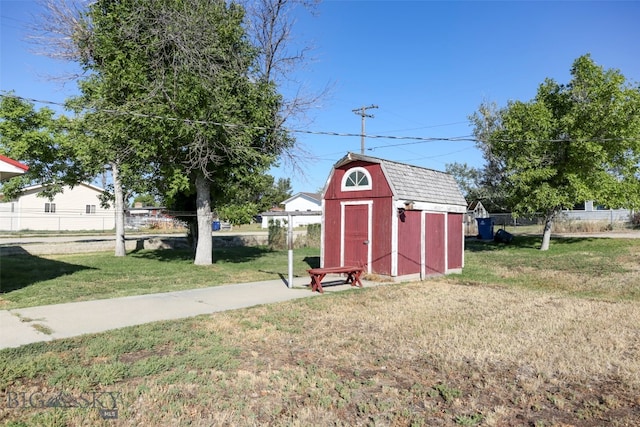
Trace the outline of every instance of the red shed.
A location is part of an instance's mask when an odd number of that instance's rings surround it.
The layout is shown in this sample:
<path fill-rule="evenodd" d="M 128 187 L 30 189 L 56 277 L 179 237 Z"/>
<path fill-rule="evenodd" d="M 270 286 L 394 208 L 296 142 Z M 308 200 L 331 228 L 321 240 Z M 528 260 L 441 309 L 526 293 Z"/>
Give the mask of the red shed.
<path fill-rule="evenodd" d="M 463 217 L 466 212 L 467 204 L 452 176 L 442 172 L 415 166 L 357 154 L 349 153 L 334 165 L 324 189 L 322 203 L 321 267 L 335 267 L 366 264 L 367 272 L 404 279 L 421 278 L 431 275 L 461 272 L 464 262 L 464 242 Z"/>

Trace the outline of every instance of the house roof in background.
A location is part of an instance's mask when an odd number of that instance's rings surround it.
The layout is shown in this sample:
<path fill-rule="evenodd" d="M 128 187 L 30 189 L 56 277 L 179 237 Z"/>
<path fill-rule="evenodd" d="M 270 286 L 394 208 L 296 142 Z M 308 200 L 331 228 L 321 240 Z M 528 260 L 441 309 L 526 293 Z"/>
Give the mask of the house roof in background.
<path fill-rule="evenodd" d="M 484 207 L 480 200 L 474 200 L 468 204 L 468 210 L 473 210 L 477 208 L 479 206 L 483 208 L 485 208 Z"/>
<path fill-rule="evenodd" d="M 28 171 L 29 167 L 17 161 L 5 156 L 0 155 L 0 181 L 8 180 L 8 179 L 22 174 Z"/>
<path fill-rule="evenodd" d="M 79 183 L 74 186 L 75 187 L 82 186 L 87 187 L 97 192 L 101 193 L 106 191 L 106 190 L 100 187 L 87 183 Z M 47 187 L 47 185 L 45 184 L 37 184 L 39 185 L 35 185 L 23 188 L 22 192 L 32 191 L 36 191 Z M 71 187 L 65 185 L 64 188 L 69 188 Z"/>
<path fill-rule="evenodd" d="M 443 172 L 407 164 L 353 153 L 349 153 L 335 164 L 334 169 L 356 161 L 361 161 L 380 164 L 396 198 L 406 200 L 461 206 L 467 206 L 467 202 L 461 193 L 455 180 L 450 174 Z"/>
<path fill-rule="evenodd" d="M 321 204 L 322 199 L 322 195 L 317 193 L 305 192 L 301 192 L 294 195 L 281 203 L 281 204 L 285 204 L 290 202 L 296 199 L 297 198 L 302 197 L 317 203 Z"/>

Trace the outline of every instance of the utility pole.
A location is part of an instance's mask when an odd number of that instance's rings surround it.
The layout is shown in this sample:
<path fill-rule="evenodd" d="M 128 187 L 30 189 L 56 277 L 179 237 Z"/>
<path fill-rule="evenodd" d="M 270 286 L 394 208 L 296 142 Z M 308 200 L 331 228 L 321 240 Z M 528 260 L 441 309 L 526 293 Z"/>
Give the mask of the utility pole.
<path fill-rule="evenodd" d="M 361 116 L 361 154 L 364 154 L 365 148 L 365 117 L 374 118 L 374 115 L 365 113 L 367 109 L 377 109 L 379 106 L 373 104 L 369 106 L 363 106 L 359 108 L 351 110 L 356 114 Z"/>

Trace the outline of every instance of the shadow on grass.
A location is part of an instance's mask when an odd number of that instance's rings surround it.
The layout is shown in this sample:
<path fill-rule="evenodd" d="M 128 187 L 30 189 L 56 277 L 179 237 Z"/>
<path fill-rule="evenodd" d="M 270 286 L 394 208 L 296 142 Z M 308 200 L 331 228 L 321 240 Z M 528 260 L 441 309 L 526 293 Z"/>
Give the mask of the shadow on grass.
<path fill-rule="evenodd" d="M 22 248 L 12 247 L 12 256 L 2 256 L 2 264 L 0 270 L 0 294 L 7 293 L 27 287 L 36 283 L 54 279 L 63 276 L 73 274 L 79 271 L 86 270 L 90 270 L 94 268 L 57 261 L 38 257 L 30 254 Z"/>
<path fill-rule="evenodd" d="M 508 244 L 496 242 L 493 240 L 479 240 L 475 238 L 467 238 L 465 241 L 465 250 L 472 252 L 476 252 L 497 251 L 513 249 L 528 249 L 539 250 L 542 242 L 542 236 L 534 235 L 517 235 L 513 237 L 512 242 Z M 550 247 L 557 245 L 570 245 L 595 240 L 590 237 L 552 237 Z"/>
<path fill-rule="evenodd" d="M 467 238 L 465 241 L 465 250 L 472 252 L 480 252 L 509 250 L 514 248 L 523 249 L 535 249 L 539 248 L 541 239 L 537 236 L 514 236 L 512 242 L 508 244 L 496 242 L 493 240 L 481 240 L 474 238 Z"/>
<path fill-rule="evenodd" d="M 266 247 L 238 246 L 239 247 L 217 248 L 213 248 L 213 263 L 219 262 L 238 263 L 250 262 L 268 254 L 274 251 Z M 194 261 L 194 252 L 189 249 L 155 249 L 153 250 L 143 250 L 132 252 L 130 256 L 136 258 L 147 259 L 167 262 L 176 261 Z"/>
<path fill-rule="evenodd" d="M 167 262 L 176 261 L 194 261 L 194 254 L 192 250 L 180 249 L 142 249 L 130 252 L 128 256 L 132 258 L 143 259 Z"/>
<path fill-rule="evenodd" d="M 551 241 L 551 245 L 556 244 L 563 245 L 567 245 L 585 242 L 592 242 L 598 240 L 603 240 L 603 238 L 581 237 L 552 237 Z"/>

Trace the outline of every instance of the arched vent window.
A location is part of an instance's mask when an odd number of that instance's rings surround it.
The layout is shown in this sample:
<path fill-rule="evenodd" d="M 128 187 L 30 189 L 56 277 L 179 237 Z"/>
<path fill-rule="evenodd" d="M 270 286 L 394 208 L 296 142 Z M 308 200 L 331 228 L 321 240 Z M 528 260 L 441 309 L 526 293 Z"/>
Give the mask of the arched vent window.
<path fill-rule="evenodd" d="M 356 167 L 347 171 L 343 178 L 342 183 L 342 191 L 352 191 L 369 190 L 372 188 L 371 181 L 371 177 L 368 171 L 361 167 Z"/>

